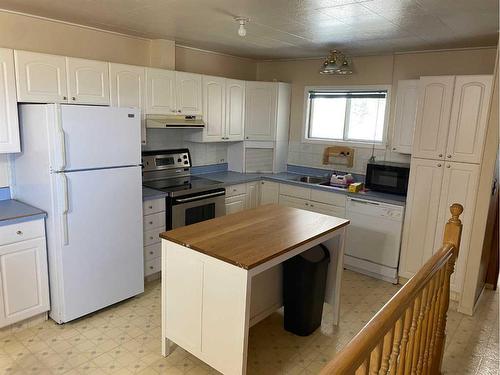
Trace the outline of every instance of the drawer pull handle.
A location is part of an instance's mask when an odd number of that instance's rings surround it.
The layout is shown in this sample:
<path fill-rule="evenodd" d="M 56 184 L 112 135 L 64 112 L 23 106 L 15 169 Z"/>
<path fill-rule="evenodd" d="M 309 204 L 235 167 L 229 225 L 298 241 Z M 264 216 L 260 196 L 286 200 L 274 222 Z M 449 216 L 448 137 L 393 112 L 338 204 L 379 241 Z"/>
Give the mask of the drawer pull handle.
<path fill-rule="evenodd" d="M 149 224 L 152 225 L 154 223 L 151 221 L 149 221 Z"/>
<path fill-rule="evenodd" d="M 150 209 L 154 208 L 150 205 L 150 206 L 147 207 Z"/>
<path fill-rule="evenodd" d="M 150 255 L 153 255 L 155 253 L 152 251 L 150 251 Z"/>
<path fill-rule="evenodd" d="M 19 230 L 15 232 L 17 233 L 15 234 L 19 235 L 23 235 L 23 232 L 20 230 Z"/>
<path fill-rule="evenodd" d="M 152 266 L 148 267 L 152 270 L 155 268 Z"/>

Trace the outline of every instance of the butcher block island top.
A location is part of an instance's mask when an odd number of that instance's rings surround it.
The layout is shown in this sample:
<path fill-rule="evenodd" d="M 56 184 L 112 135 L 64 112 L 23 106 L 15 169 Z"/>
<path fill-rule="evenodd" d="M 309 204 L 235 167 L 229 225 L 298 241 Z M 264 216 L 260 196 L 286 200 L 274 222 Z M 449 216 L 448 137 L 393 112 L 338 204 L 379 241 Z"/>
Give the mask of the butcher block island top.
<path fill-rule="evenodd" d="M 349 220 L 284 206 L 270 204 L 221 217 L 161 233 L 160 237 L 234 265 L 247 269 L 251 269 L 274 258 L 349 224 Z"/>

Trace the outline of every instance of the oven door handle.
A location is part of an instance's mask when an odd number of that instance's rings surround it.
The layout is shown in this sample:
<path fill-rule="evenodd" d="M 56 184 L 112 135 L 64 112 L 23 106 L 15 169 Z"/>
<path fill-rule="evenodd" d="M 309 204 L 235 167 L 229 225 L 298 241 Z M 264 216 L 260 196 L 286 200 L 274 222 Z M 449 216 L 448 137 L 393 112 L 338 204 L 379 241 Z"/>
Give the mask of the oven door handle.
<path fill-rule="evenodd" d="M 220 196 L 225 195 L 225 191 L 221 192 L 218 192 L 210 193 L 202 195 L 195 196 L 187 198 L 176 198 L 175 201 L 180 203 L 184 203 L 198 200 L 206 198 Z"/>

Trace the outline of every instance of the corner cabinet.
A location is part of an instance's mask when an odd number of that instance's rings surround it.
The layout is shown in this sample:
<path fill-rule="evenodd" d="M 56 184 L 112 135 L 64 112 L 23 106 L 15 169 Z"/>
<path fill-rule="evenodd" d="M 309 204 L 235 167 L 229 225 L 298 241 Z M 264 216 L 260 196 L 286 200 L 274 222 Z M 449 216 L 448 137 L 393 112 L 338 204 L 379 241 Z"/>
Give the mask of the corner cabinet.
<path fill-rule="evenodd" d="M 246 82 L 246 99 L 245 132 L 245 140 L 267 141 L 271 141 L 275 140 L 276 128 L 277 103 L 278 99 L 278 84 L 273 82 Z"/>
<path fill-rule="evenodd" d="M 271 204 L 279 204 L 279 183 L 268 181 L 260 181 L 260 205 Z"/>
<path fill-rule="evenodd" d="M 47 261 L 44 218 L 32 221 L 0 226 L 0 328 L 16 323 L 42 313 L 46 312 L 50 309 Z"/>
<path fill-rule="evenodd" d="M 394 129 L 391 150 L 397 152 L 407 154 L 412 154 L 413 136 L 415 128 L 417 108 L 419 80 L 400 80 L 398 82 L 396 98 L 394 124 Z"/>
<path fill-rule="evenodd" d="M 151 68 L 146 68 L 146 85 L 147 95 L 145 111 L 146 114 L 169 114 L 173 115 L 177 113 L 175 97 L 175 71 Z"/>
<path fill-rule="evenodd" d="M 19 128 L 17 105 L 15 76 L 14 59 L 13 50 L 7 49 L 0 49 L 0 153 L 12 153 L 21 151 L 20 145 Z"/>
<path fill-rule="evenodd" d="M 61 56 L 21 51 L 14 51 L 15 61 L 18 102 L 45 103 L 68 103 L 66 63 L 66 57 Z"/>

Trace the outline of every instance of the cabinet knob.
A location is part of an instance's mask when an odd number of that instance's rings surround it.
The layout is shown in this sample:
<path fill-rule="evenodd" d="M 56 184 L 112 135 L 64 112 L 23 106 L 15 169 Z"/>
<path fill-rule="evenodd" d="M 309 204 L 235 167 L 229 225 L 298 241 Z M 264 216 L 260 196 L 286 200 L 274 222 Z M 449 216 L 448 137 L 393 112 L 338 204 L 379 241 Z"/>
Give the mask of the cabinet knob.
<path fill-rule="evenodd" d="M 451 158 L 452 157 L 450 153 L 449 155 L 448 153 L 447 158 Z"/>
<path fill-rule="evenodd" d="M 438 162 L 437 167 L 441 167 L 442 166 L 440 162 L 439 164 Z"/>
<path fill-rule="evenodd" d="M 439 154 L 438 157 L 443 157 L 443 154 Z"/>
<path fill-rule="evenodd" d="M 152 225 L 154 223 L 151 221 L 149 221 L 149 224 Z"/>
<path fill-rule="evenodd" d="M 155 239 L 151 236 L 149 237 L 150 239 L 151 240 Z"/>
<path fill-rule="evenodd" d="M 179 110 L 176 112 L 180 113 L 183 111 Z"/>
<path fill-rule="evenodd" d="M 451 168 L 451 164 L 450 166 L 449 164 L 445 167 L 450 168 Z"/>
<path fill-rule="evenodd" d="M 149 266 L 149 267 L 152 271 L 154 268 L 153 266 Z"/>
<path fill-rule="evenodd" d="M 150 255 L 153 255 L 155 253 L 152 251 L 150 251 Z"/>
<path fill-rule="evenodd" d="M 19 235 L 23 235 L 23 232 L 20 230 L 19 230 L 15 232 L 17 233 L 15 234 Z"/>
<path fill-rule="evenodd" d="M 67 97 L 65 96 L 63 96 L 63 100 L 67 100 Z"/>
<path fill-rule="evenodd" d="M 395 151 L 396 149 L 396 147 L 394 147 L 391 149 Z"/>
<path fill-rule="evenodd" d="M 154 208 L 150 205 L 150 206 L 147 207 L 150 209 Z"/>
<path fill-rule="evenodd" d="M 171 112 L 175 113 L 177 111 L 175 110 L 171 110 Z"/>
<path fill-rule="evenodd" d="M 310 204 L 310 207 L 314 207 L 314 205 L 312 204 Z"/>
<path fill-rule="evenodd" d="M 76 97 L 72 97 L 72 100 L 75 101 L 76 101 Z"/>

